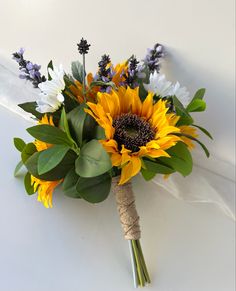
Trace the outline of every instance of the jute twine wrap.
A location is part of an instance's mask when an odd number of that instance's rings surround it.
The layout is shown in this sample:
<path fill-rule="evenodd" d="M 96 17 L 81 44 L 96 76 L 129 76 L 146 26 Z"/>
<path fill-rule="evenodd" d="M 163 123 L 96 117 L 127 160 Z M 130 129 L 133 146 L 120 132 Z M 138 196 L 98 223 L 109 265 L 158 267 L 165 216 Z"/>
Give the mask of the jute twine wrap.
<path fill-rule="evenodd" d="M 124 235 L 125 239 L 130 240 L 136 240 L 140 239 L 141 235 L 141 233 L 139 223 L 139 217 L 137 211 L 136 212 L 135 200 L 131 182 L 127 182 L 126 184 L 122 185 L 118 185 L 118 183 L 120 179 L 119 175 L 118 177 L 114 177 L 112 180 L 112 190 L 115 195 L 117 204 L 117 208 L 120 216 L 120 221 L 124 231 Z"/>

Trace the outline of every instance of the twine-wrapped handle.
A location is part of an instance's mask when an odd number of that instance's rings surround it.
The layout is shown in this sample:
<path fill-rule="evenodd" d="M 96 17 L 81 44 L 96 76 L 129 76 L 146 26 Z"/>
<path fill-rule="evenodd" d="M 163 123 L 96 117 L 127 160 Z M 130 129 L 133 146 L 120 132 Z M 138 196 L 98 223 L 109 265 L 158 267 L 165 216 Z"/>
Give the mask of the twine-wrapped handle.
<path fill-rule="evenodd" d="M 115 195 L 117 204 L 117 208 L 120 216 L 120 220 L 122 227 L 124 231 L 124 235 L 125 239 L 130 240 L 136 240 L 140 239 L 141 235 L 140 227 L 139 222 L 139 217 L 136 208 L 135 204 L 135 200 L 131 182 L 127 182 L 126 184 L 122 185 L 118 185 L 118 183 L 120 179 L 119 175 L 118 177 L 114 177 L 112 180 L 112 190 Z"/>

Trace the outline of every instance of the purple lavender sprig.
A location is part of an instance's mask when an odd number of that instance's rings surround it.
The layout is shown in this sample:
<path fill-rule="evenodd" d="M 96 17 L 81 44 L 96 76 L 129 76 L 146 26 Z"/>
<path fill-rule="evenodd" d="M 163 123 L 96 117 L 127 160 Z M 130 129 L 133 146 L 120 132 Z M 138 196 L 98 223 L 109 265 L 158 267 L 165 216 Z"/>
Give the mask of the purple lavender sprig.
<path fill-rule="evenodd" d="M 134 55 L 129 59 L 128 64 L 128 69 L 126 75 L 124 75 L 125 79 L 125 85 L 130 86 L 128 87 L 134 88 L 138 86 L 137 77 L 138 79 L 139 70 L 140 66 L 138 66 L 139 64 L 139 62 Z"/>
<path fill-rule="evenodd" d="M 146 56 L 144 60 L 143 61 L 144 65 L 146 65 L 149 69 L 152 74 L 155 71 L 159 72 L 160 70 L 160 59 L 164 57 L 165 54 L 163 46 L 161 44 L 157 43 L 157 45 L 156 43 L 152 49 L 149 48 Z"/>
<path fill-rule="evenodd" d="M 43 82 L 46 81 L 46 77 L 41 75 L 40 71 L 41 67 L 40 65 L 34 64 L 32 62 L 25 60 L 23 55 L 25 51 L 23 48 L 19 48 L 21 49 L 19 51 L 12 54 L 13 55 L 13 59 L 19 64 L 19 68 L 20 72 L 19 78 L 28 80 L 28 81 L 32 82 L 33 85 L 36 89 L 38 86 L 38 84 Z"/>
<path fill-rule="evenodd" d="M 101 58 L 101 59 L 98 63 L 98 67 L 99 67 L 98 71 L 94 78 L 97 81 L 101 81 L 105 83 L 112 81 L 112 79 L 115 73 L 113 70 L 112 66 L 108 66 L 111 62 L 109 55 L 104 54 Z M 110 86 L 104 86 L 106 85 L 100 87 L 101 92 L 109 92 L 111 88 Z"/>

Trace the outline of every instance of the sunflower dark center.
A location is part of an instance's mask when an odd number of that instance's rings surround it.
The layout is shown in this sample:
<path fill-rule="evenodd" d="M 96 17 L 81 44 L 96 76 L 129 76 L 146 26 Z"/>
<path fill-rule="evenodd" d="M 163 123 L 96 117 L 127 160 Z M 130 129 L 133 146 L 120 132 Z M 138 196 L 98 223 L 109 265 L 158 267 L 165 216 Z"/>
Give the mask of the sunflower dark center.
<path fill-rule="evenodd" d="M 139 147 L 142 146 L 146 145 L 146 143 L 153 139 L 154 139 L 155 133 L 151 126 L 147 121 L 140 117 L 134 114 L 126 113 L 128 114 L 123 114 L 113 120 L 113 126 L 115 129 L 114 139 L 117 141 L 119 150 L 121 150 L 123 144 L 125 148 L 131 150 L 132 152 L 136 152 L 139 151 Z"/>

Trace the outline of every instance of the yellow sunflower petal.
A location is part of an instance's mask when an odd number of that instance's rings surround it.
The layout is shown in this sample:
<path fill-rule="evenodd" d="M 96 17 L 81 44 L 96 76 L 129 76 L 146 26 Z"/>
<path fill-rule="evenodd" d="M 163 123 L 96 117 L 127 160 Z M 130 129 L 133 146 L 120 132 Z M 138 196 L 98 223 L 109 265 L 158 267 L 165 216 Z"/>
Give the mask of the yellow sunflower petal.
<path fill-rule="evenodd" d="M 119 185 L 121 185 L 125 183 L 129 180 L 139 172 L 141 168 L 141 162 L 140 158 L 136 156 L 132 156 L 130 161 L 123 167 L 122 166 L 121 175 L 121 179 L 120 177 Z"/>
<path fill-rule="evenodd" d="M 122 155 L 121 155 L 118 153 L 112 153 L 111 156 L 112 166 L 117 166 L 117 167 L 121 165 L 122 159 Z"/>
<path fill-rule="evenodd" d="M 153 112 L 153 94 L 151 93 L 149 93 L 145 99 L 142 105 L 142 107 L 141 116 L 146 118 L 147 120 L 152 116 Z"/>

